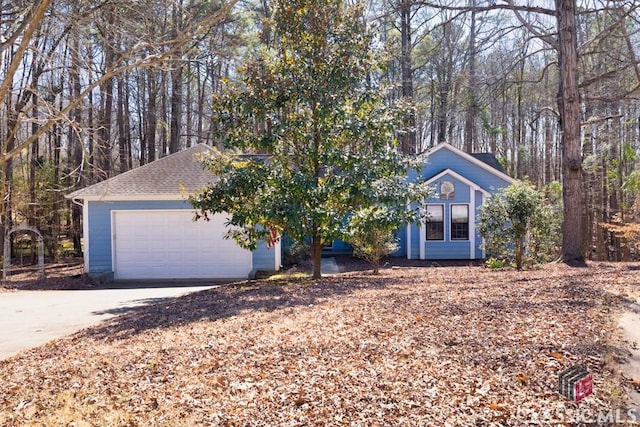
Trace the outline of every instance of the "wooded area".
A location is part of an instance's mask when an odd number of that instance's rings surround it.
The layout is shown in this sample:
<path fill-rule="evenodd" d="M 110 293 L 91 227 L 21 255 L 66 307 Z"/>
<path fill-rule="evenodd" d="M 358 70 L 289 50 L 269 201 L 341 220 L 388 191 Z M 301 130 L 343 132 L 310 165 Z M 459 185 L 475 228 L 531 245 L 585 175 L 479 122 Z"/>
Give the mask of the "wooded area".
<path fill-rule="evenodd" d="M 402 151 L 415 154 L 444 141 L 470 152 L 493 152 L 514 178 L 529 178 L 534 184 L 553 193 L 565 190 L 565 241 L 579 242 L 564 255 L 604 260 L 637 259 L 632 230 L 640 219 L 640 69 L 639 56 L 640 4 L 632 1 L 534 2 L 464 0 L 459 2 L 398 0 L 369 0 L 362 19 L 375 27 L 376 44 L 388 54 L 386 71 L 369 76 L 392 87 L 389 102 L 403 99 L 416 108 L 406 118 L 407 131 L 401 133 Z M 216 95 L 224 91 L 226 81 L 235 81 L 237 68 L 258 50 L 273 43 L 268 22 L 275 5 L 272 0 L 218 2 L 201 0 L 61 0 L 3 1 L 0 18 L 0 133 L 2 140 L 1 166 L 3 183 L 2 232 L 25 221 L 43 231 L 48 255 L 59 256 L 62 237 L 74 243 L 65 251 L 81 252 L 81 209 L 62 197 L 71 191 L 199 143 L 222 146 L 212 116 Z"/>

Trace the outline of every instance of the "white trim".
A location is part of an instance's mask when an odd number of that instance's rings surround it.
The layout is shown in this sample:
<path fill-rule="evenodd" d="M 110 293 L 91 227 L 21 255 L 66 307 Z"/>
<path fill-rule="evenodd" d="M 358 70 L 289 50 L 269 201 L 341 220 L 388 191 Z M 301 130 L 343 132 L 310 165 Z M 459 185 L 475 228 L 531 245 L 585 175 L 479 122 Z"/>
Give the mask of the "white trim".
<path fill-rule="evenodd" d="M 481 239 L 481 247 L 482 259 L 486 259 L 486 251 L 485 240 L 482 236 Z M 482 203 L 479 205 L 482 206 L 486 203 L 488 199 L 492 197 L 492 194 L 487 195 L 489 196 L 485 196 L 485 198 L 483 198 Z"/>
<path fill-rule="evenodd" d="M 490 193 L 482 188 L 472 181 L 462 176 L 451 169 L 447 169 L 427 180 L 425 184 L 430 184 L 440 179 L 446 175 L 450 175 L 452 177 L 461 182 L 469 187 L 479 191 L 486 195 L 490 195 Z"/>
<path fill-rule="evenodd" d="M 406 241 L 407 253 L 406 255 L 407 259 L 412 259 L 411 256 L 412 255 L 411 250 L 411 228 L 413 224 L 411 223 L 407 223 L 406 230 Z M 411 203 L 407 203 L 407 210 L 411 210 Z"/>
<path fill-rule="evenodd" d="M 82 207 L 83 211 L 82 216 L 83 214 L 82 222 L 83 220 L 83 238 L 82 236 L 83 244 L 83 249 L 84 263 L 85 273 L 90 273 L 89 250 L 90 250 L 89 246 L 89 212 L 88 201 L 84 201 Z"/>
<path fill-rule="evenodd" d="M 443 233 L 443 238 L 441 239 L 429 239 L 431 240 L 426 239 L 426 221 L 427 223 L 426 217 L 424 222 L 425 224 L 424 235 L 425 233 L 425 242 L 443 242 L 447 241 L 446 236 L 445 230 L 446 222 L 446 211 L 444 208 L 446 204 L 441 202 L 433 203 L 425 202 L 424 207 L 426 210 L 428 206 L 441 206 L 442 208 Z"/>
<path fill-rule="evenodd" d="M 86 201 L 183 201 L 188 202 L 188 198 L 183 194 L 158 194 L 156 195 L 153 194 L 149 195 L 122 195 L 100 196 L 83 196 L 73 198 Z"/>
<path fill-rule="evenodd" d="M 423 218 L 422 218 L 418 227 L 419 243 L 419 259 L 422 260 L 426 259 L 426 211 L 425 213 L 426 207 L 426 201 L 423 201 L 419 207 L 419 208 L 423 214 Z"/>
<path fill-rule="evenodd" d="M 517 182 L 515 179 L 477 159 L 469 154 L 461 150 L 454 147 L 448 143 L 444 142 L 437 145 L 426 152 L 427 157 L 433 154 L 442 149 L 447 149 L 457 155 L 461 157 L 488 172 L 506 181 L 511 184 Z"/>
<path fill-rule="evenodd" d="M 282 266 L 282 250 L 281 245 L 282 239 L 278 237 L 278 240 L 274 246 L 271 248 L 275 249 L 275 263 L 274 267 L 275 271 L 279 271 Z M 252 252 L 252 257 L 253 255 L 253 250 Z M 253 263 L 253 258 L 252 260 L 252 265 Z"/>
<path fill-rule="evenodd" d="M 113 273 L 115 280 L 116 271 L 115 266 L 116 268 L 116 246 L 115 241 L 117 237 L 115 233 L 116 227 L 115 220 L 115 216 L 116 212 L 121 212 L 123 211 L 110 210 L 110 229 L 111 237 L 110 241 L 111 247 L 111 254 L 112 266 L 111 270 Z"/>
<path fill-rule="evenodd" d="M 420 208 L 426 210 L 428 205 L 440 206 L 442 207 L 443 225 L 443 240 L 426 240 L 426 221 L 427 223 L 426 216 L 421 222 L 422 226 L 419 231 L 420 241 L 420 259 L 425 261 L 426 257 L 426 245 L 428 241 L 430 245 L 431 244 L 444 244 L 447 242 L 446 235 L 446 217 L 445 203 L 437 202 L 439 203 L 429 203 L 425 201 Z"/>
<path fill-rule="evenodd" d="M 461 202 L 457 203 L 449 203 L 449 216 L 448 221 L 449 225 L 448 242 L 452 243 L 457 242 L 470 242 L 471 236 L 471 214 L 470 203 Z M 463 206 L 466 205 L 468 209 L 468 228 L 469 237 L 466 239 L 453 239 L 451 235 L 452 233 L 452 222 L 453 218 L 452 211 L 453 206 Z"/>
<path fill-rule="evenodd" d="M 421 227 L 419 227 L 419 240 L 420 244 L 419 249 L 419 258 L 420 260 L 424 260 L 426 256 L 425 252 L 426 252 L 425 246 L 426 244 L 426 219 L 421 220 Z"/>
<path fill-rule="evenodd" d="M 475 236 L 476 232 L 475 225 L 475 217 L 476 213 L 475 200 L 475 190 L 470 187 L 470 196 L 469 219 L 469 227 L 470 255 L 470 259 L 476 259 L 475 252 L 475 245 L 476 241 Z"/>

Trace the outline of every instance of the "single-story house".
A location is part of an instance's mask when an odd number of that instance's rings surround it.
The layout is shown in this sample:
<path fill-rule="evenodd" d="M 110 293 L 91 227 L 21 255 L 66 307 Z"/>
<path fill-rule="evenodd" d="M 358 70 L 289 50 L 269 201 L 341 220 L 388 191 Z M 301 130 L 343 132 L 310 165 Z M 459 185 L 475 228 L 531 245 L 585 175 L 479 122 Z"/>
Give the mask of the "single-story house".
<path fill-rule="evenodd" d="M 85 271 L 91 275 L 101 275 L 114 280 L 137 279 L 199 279 L 248 278 L 257 270 L 279 270 L 283 252 L 280 242 L 271 247 L 262 241 L 254 252 L 241 248 L 232 240 L 224 239 L 226 227 L 226 214 L 213 215 L 210 221 L 194 221 L 195 212 L 186 195 L 215 181 L 215 176 L 203 168 L 199 156 L 215 153 L 213 149 L 205 145 L 197 145 L 67 195 L 72 201 L 82 204 Z M 485 257 L 481 239 L 475 226 L 479 207 L 494 192 L 515 182 L 504 171 L 493 155 L 485 153 L 469 154 L 443 142 L 424 154 L 425 162 L 419 174 L 435 188 L 435 195 L 422 206 L 429 215 L 427 220 L 419 224 L 408 224 L 399 234 L 400 248 L 394 255 L 415 259 L 481 259 Z M 325 253 L 342 253 L 350 249 L 344 242 L 337 241 L 325 248 Z"/>
<path fill-rule="evenodd" d="M 256 270 L 279 270 L 281 261 L 280 243 L 270 247 L 262 241 L 255 251 L 244 250 L 232 240 L 224 239 L 226 216 L 222 214 L 212 216 L 209 221 L 202 220 L 194 221 L 195 212 L 186 195 L 216 180 L 214 175 L 202 167 L 199 156 L 214 153 L 211 147 L 202 144 L 165 157 L 98 183 L 76 191 L 66 197 L 83 206 L 83 234 L 85 271 L 90 275 L 103 276 L 108 280 L 154 279 L 233 279 L 250 277 Z"/>
<path fill-rule="evenodd" d="M 517 181 L 506 174 L 503 168 L 492 153 L 479 153 L 469 154 L 446 143 L 441 143 L 424 153 L 425 159 L 421 172 L 421 177 L 434 187 L 434 196 L 425 202 L 424 208 L 429 215 L 427 220 L 420 224 L 409 224 L 401 237 L 401 243 L 398 255 L 405 256 L 409 259 L 431 259 L 435 260 L 456 259 L 484 259 L 485 255 L 482 241 L 475 224 L 479 213 L 479 209 L 483 202 L 495 192 Z"/>
<path fill-rule="evenodd" d="M 433 187 L 434 196 L 425 202 L 424 206 L 412 206 L 412 208 L 423 208 L 428 214 L 428 219 L 418 224 L 410 224 L 398 232 L 399 249 L 391 255 L 412 259 L 435 260 L 448 260 L 485 259 L 485 254 L 481 238 L 475 225 L 479 212 L 479 208 L 487 198 L 497 191 L 517 181 L 505 173 L 504 169 L 492 153 L 477 153 L 469 154 L 446 143 L 441 143 L 421 155 L 424 159 L 423 166 L 419 173 L 421 180 L 425 180 Z M 350 245 L 342 241 L 334 241 L 323 250 L 324 255 L 345 253 L 351 251 Z M 417 178 L 416 172 L 412 170 L 410 179 Z"/>

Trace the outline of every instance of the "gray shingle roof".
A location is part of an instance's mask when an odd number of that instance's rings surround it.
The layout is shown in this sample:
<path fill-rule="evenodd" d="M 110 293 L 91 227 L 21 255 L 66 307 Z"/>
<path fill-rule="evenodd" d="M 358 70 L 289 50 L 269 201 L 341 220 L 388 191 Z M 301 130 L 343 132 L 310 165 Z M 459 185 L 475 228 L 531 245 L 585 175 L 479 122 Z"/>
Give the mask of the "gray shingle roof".
<path fill-rule="evenodd" d="M 80 199 L 102 197 L 120 197 L 133 198 L 137 196 L 179 196 L 183 194 L 181 187 L 190 193 L 214 181 L 214 175 L 203 167 L 199 159 L 203 155 L 212 155 L 216 152 L 213 148 L 203 144 L 199 144 L 183 151 L 170 155 L 103 181 L 76 191 L 65 197 L 72 199 Z"/>
<path fill-rule="evenodd" d="M 495 156 L 494 154 L 490 153 L 478 152 L 480 153 L 471 153 L 471 157 L 472 156 L 477 159 L 499 171 L 503 173 L 506 173 L 505 169 Z"/>

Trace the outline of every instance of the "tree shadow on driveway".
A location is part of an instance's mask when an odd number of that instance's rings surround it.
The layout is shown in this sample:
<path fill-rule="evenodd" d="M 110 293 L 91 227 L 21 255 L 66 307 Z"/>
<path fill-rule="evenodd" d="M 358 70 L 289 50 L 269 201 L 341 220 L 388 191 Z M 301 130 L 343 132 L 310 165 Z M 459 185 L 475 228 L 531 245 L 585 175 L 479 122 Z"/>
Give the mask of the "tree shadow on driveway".
<path fill-rule="evenodd" d="M 317 281 L 307 278 L 239 282 L 200 291 L 174 298 L 152 298 L 136 301 L 144 305 L 132 305 L 103 311 L 95 314 L 115 314 L 119 316 L 106 320 L 102 324 L 77 333 L 80 337 L 85 336 L 102 340 L 124 339 L 140 334 L 147 330 L 169 328 L 203 320 L 213 321 L 231 317 L 250 312 L 261 311 L 268 312 L 291 307 L 320 304 L 332 297 L 348 294 L 363 288 L 382 288 L 388 286 L 384 276 L 353 275 L 346 277 L 326 277 Z"/>

